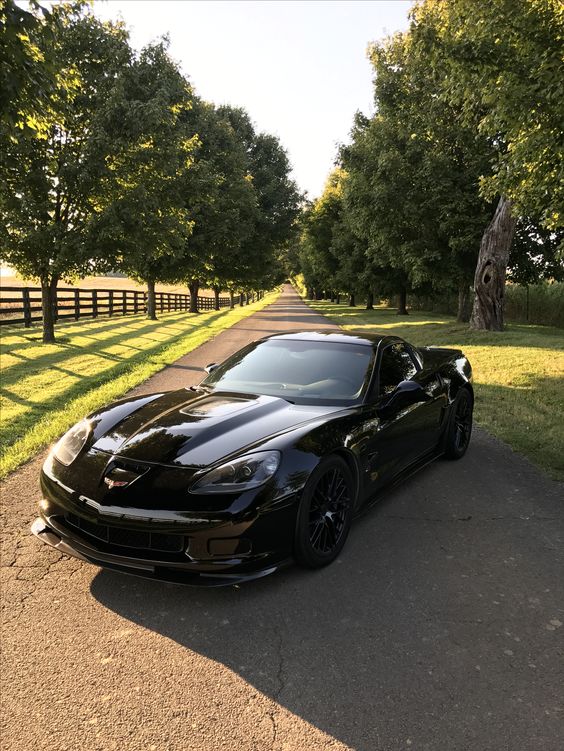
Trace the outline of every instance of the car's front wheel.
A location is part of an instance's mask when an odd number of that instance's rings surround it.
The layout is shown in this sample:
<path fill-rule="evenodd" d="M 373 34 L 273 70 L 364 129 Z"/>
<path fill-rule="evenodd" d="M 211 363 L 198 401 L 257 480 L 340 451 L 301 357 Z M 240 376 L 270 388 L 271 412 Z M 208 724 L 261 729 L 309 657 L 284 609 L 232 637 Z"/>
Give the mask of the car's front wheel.
<path fill-rule="evenodd" d="M 451 415 L 445 439 L 445 456 L 450 459 L 460 459 L 465 453 L 469 444 L 472 430 L 473 416 L 473 403 L 472 396 L 466 388 L 462 388 L 458 393 L 451 407 Z"/>
<path fill-rule="evenodd" d="M 351 472 L 345 461 L 336 455 L 323 460 L 314 471 L 305 486 L 299 509 L 295 536 L 294 555 L 296 560 L 300 565 L 311 568 L 318 568 L 329 564 L 336 558 L 344 546 L 351 524 L 354 507 L 354 480 Z"/>

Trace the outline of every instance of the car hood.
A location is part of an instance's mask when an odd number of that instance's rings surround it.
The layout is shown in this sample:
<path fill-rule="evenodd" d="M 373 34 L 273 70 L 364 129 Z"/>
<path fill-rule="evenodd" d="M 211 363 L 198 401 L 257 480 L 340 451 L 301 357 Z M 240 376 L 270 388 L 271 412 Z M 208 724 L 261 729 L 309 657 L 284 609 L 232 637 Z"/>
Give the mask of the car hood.
<path fill-rule="evenodd" d="M 339 411 L 343 407 L 296 405 L 278 397 L 220 392 L 201 394 L 183 390 L 152 395 L 121 403 L 97 415 L 92 416 L 94 431 L 93 449 L 136 461 L 201 468 L 246 449 L 306 422 L 322 418 L 329 413 Z"/>

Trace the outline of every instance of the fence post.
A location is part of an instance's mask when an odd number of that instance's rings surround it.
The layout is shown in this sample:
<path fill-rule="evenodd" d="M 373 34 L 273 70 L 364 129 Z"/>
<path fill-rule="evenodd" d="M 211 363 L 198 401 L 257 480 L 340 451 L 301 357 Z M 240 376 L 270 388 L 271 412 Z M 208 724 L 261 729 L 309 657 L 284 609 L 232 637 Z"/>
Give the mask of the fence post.
<path fill-rule="evenodd" d="M 93 289 L 95 290 L 92 290 L 92 317 L 97 319 L 98 315 L 98 307 L 97 290 Z"/>
<path fill-rule="evenodd" d="M 31 321 L 30 298 L 29 290 L 26 286 L 26 288 L 22 288 L 22 296 L 24 319 L 24 327 L 31 327 Z"/>
<path fill-rule="evenodd" d="M 113 306 L 114 300 L 113 289 L 110 289 L 109 292 L 108 311 L 109 317 L 113 317 Z"/>
<path fill-rule="evenodd" d="M 123 316 L 126 316 L 127 312 L 127 291 L 123 289 L 122 304 L 122 312 Z"/>
<path fill-rule="evenodd" d="M 134 293 L 134 302 L 133 300 L 134 308 L 134 314 L 137 314 L 138 312 L 138 297 L 139 293 L 140 292 L 136 291 Z"/>
<path fill-rule="evenodd" d="M 75 288 L 74 293 L 74 317 L 76 321 L 78 321 L 80 317 L 80 290 Z"/>

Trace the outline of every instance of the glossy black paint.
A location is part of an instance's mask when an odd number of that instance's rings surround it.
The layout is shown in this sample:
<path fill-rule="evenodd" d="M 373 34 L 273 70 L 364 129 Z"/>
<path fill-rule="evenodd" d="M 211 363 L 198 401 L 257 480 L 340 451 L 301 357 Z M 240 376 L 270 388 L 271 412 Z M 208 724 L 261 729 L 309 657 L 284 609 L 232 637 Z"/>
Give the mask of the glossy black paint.
<path fill-rule="evenodd" d="M 291 561 L 298 505 L 305 483 L 322 458 L 336 453 L 346 461 L 355 478 L 355 509 L 358 514 L 378 498 L 381 491 L 442 453 L 442 443 L 455 396 L 462 387 L 472 392 L 470 363 L 458 349 L 413 348 L 398 338 L 339 332 L 301 332 L 275 336 L 281 338 L 348 343 L 372 349 L 370 378 L 360 400 L 350 404 L 298 404 L 272 396 L 185 389 L 122 400 L 89 417 L 94 429 L 85 447 L 68 467 L 49 456 L 40 477 L 44 498 L 33 531 L 39 538 L 67 553 L 99 565 L 165 580 L 219 585 L 263 575 Z M 234 494 L 205 495 L 189 492 L 190 484 L 206 470 L 248 451 L 279 450 L 282 460 L 276 473 L 264 486 Z M 414 362 L 410 379 L 399 379 L 396 387 L 380 394 L 379 380 L 385 381 L 379 367 L 393 347 Z"/>

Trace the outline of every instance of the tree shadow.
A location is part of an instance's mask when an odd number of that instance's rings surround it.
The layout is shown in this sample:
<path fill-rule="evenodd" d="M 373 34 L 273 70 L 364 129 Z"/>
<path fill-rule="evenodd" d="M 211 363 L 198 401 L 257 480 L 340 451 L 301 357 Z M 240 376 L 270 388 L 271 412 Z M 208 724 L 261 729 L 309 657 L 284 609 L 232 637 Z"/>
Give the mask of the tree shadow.
<path fill-rule="evenodd" d="M 121 321 L 114 320 L 114 325 L 105 329 L 117 331 L 114 335 L 100 340 L 96 338 L 96 333 L 91 329 L 85 332 L 75 332 L 83 339 L 92 338 L 92 342 L 84 344 L 67 342 L 63 345 L 63 349 L 53 352 L 49 352 L 28 358 L 16 353 L 7 345 L 3 354 L 13 354 L 23 361 L 2 369 L 2 380 L 4 385 L 8 385 L 29 375 L 28 370 L 31 362 L 34 369 L 38 369 L 63 363 L 70 358 L 91 352 L 97 356 L 105 357 L 116 360 L 131 360 L 130 355 L 126 354 L 120 356 L 109 353 L 105 350 L 114 345 L 124 344 L 131 349 L 137 349 L 126 341 L 128 326 L 120 326 Z M 165 325 L 169 334 L 166 339 L 154 339 L 162 345 L 186 333 L 187 326 L 194 332 L 212 323 L 222 312 L 218 312 L 203 320 L 199 320 L 195 316 L 188 322 L 182 321 L 182 325 Z M 150 339 L 150 333 L 158 333 L 163 322 L 149 322 L 141 328 L 131 328 L 132 338 L 143 337 Z M 146 352 L 151 350 L 143 349 L 138 352 Z M 14 350 L 18 349 L 17 345 Z"/>
<path fill-rule="evenodd" d="M 543 748 L 526 742 L 534 737 L 533 719 L 560 683 L 554 650 L 527 643 L 520 648 L 502 629 L 521 634 L 532 614 L 521 603 L 551 585 L 550 608 L 556 607 L 563 585 L 552 580 L 558 568 L 555 554 L 548 553 L 550 563 L 534 571 L 527 554 L 554 532 L 554 526 L 501 520 L 506 517 L 532 512 L 528 496 L 507 507 L 510 490 L 503 491 L 508 475 L 498 464 L 483 467 L 484 451 L 469 451 L 467 466 L 453 473 L 451 463 L 439 462 L 409 481 L 355 523 L 344 552 L 332 566 L 315 572 L 292 568 L 237 588 L 217 589 L 183 588 L 102 571 L 94 577 L 90 592 L 106 608 L 185 647 L 187 661 L 193 652 L 228 668 L 253 687 L 310 724 L 358 751 L 403 748 L 411 738 L 418 748 L 490 748 L 492 734 L 504 723 L 506 733 L 516 733 L 524 749 Z M 495 496 L 476 497 L 476 490 L 495 478 Z M 508 646 L 525 654 L 517 662 L 503 653 Z M 555 495 L 545 502 L 539 513 L 554 512 Z M 527 654 L 541 668 L 533 672 L 527 665 Z M 545 719 L 556 735 L 557 717 Z M 508 693 L 523 697 L 524 705 L 508 699 Z M 523 552 L 524 533 L 532 535 Z"/>
<path fill-rule="evenodd" d="M 13 378 L 3 379 L 2 395 L 7 399 L 29 407 L 27 411 L 11 419 L 3 428 L 4 438 L 2 448 L 2 453 L 6 452 L 15 443 L 40 420 L 54 411 L 67 408 L 73 400 L 83 395 L 86 391 L 98 388 L 106 383 L 116 379 L 128 372 L 132 366 L 160 352 L 164 347 L 172 344 L 187 332 L 183 331 L 169 339 L 162 341 L 158 341 L 152 346 L 139 351 L 133 357 L 125 355 L 121 357 L 117 356 L 109 358 L 116 361 L 115 365 L 93 375 L 77 373 L 68 369 L 62 369 L 57 366 L 49 365 L 55 370 L 59 370 L 68 375 L 75 376 L 77 380 L 67 388 L 58 392 L 50 398 L 42 398 L 38 400 L 27 399 L 14 393 L 5 387 L 17 381 Z M 205 327 L 209 321 L 202 321 L 196 325 L 192 327 L 192 332 Z M 21 377 L 26 377 L 25 366 L 18 365 Z M 119 341 L 123 340 L 123 335 L 113 337 Z M 87 353 L 90 348 L 84 348 L 82 352 Z"/>

